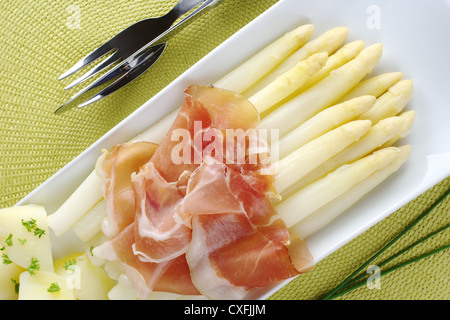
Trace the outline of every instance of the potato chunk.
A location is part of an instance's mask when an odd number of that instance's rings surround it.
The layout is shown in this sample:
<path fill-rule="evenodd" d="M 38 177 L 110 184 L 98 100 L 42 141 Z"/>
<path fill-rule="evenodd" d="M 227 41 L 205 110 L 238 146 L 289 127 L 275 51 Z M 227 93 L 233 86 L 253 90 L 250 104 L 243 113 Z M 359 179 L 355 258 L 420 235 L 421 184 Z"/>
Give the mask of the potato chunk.
<path fill-rule="evenodd" d="M 44 207 L 37 205 L 26 205 L 0 209 L 0 246 L 4 247 L 4 252 L 10 260 L 23 268 L 27 269 L 30 265 L 32 259 L 37 259 L 39 266 L 39 270 L 53 272 L 53 262 L 49 232 L 47 222 L 47 214 Z"/>
<path fill-rule="evenodd" d="M 27 271 L 24 271 L 20 276 L 19 300 L 74 300 L 74 290 L 68 287 L 65 278 L 52 272 L 43 271 L 39 271 L 32 275 Z"/>
<path fill-rule="evenodd" d="M 16 290 L 16 286 L 19 282 L 19 275 L 25 270 L 17 264 L 11 262 L 6 264 L 0 262 L 0 300 L 14 300 L 18 299 L 18 295 Z"/>
<path fill-rule="evenodd" d="M 76 298 L 80 300 L 108 300 L 108 293 L 116 283 L 112 280 L 101 266 L 97 266 L 93 264 L 85 253 L 75 253 L 56 261 L 54 265 L 56 273 L 65 278 L 73 285 Z"/>

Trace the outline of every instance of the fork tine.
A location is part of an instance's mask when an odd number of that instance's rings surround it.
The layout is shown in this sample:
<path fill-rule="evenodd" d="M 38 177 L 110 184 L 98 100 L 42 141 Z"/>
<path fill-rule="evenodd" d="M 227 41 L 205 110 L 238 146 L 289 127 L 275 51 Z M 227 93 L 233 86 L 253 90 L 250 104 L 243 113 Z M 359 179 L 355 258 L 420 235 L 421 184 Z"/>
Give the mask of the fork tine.
<path fill-rule="evenodd" d="M 107 72 L 94 82 L 90 84 L 70 98 L 68 101 L 55 110 L 55 114 L 61 113 L 69 109 L 75 100 L 84 95 L 89 91 L 119 76 L 122 76 L 109 86 L 91 98 L 80 106 L 80 108 L 104 97 L 119 89 L 136 78 L 154 64 L 159 58 L 164 51 L 167 43 L 163 43 L 149 49 L 152 50 L 147 51 L 128 63 L 117 65 Z M 141 59 L 142 60 L 136 64 L 137 59 Z"/>
<path fill-rule="evenodd" d="M 66 102 L 55 110 L 55 114 L 61 113 L 71 108 L 76 100 L 83 99 L 87 94 L 87 92 L 97 87 L 102 85 L 115 78 L 125 73 L 130 70 L 123 66 L 121 67 L 118 65 L 103 75 L 98 79 L 79 91 L 75 94 Z"/>
<path fill-rule="evenodd" d="M 144 55 L 144 59 L 114 82 L 110 85 L 94 96 L 78 106 L 78 108 L 82 108 L 103 98 L 118 90 L 137 78 L 142 74 L 156 62 L 160 57 L 164 51 L 166 47 L 167 43 L 163 43 L 156 46 L 154 46 L 158 48 L 149 54 Z"/>
<path fill-rule="evenodd" d="M 116 55 L 117 51 L 115 51 L 115 52 L 103 61 L 91 69 L 80 77 L 75 80 L 63 89 L 67 90 L 73 87 L 90 78 L 99 72 L 117 62 L 117 61 L 121 58 Z"/>
<path fill-rule="evenodd" d="M 111 44 L 111 41 L 108 41 L 90 53 L 82 59 L 76 63 L 68 70 L 61 75 L 57 80 L 61 80 L 67 77 L 83 68 L 94 61 L 102 57 L 111 51 L 115 49 Z"/>

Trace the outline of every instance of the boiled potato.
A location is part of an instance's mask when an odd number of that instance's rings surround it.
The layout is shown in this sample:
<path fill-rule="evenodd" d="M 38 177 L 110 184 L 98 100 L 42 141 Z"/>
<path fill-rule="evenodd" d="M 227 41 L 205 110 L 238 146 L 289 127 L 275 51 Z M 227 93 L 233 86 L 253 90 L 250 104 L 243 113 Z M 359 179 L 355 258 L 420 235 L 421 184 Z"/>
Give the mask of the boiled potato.
<path fill-rule="evenodd" d="M 25 270 L 18 265 L 14 263 L 10 263 L 6 264 L 4 263 L 0 263 L 0 300 L 15 300 L 19 297 L 16 290 L 16 286 L 19 282 L 19 278 L 20 274 Z"/>
<path fill-rule="evenodd" d="M 108 276 L 106 272 L 101 266 L 97 266 L 92 263 L 86 253 L 75 253 L 57 260 L 54 265 L 56 273 L 71 282 L 74 286 L 75 298 L 82 300 L 104 300 L 108 299 L 108 293 L 116 283 Z"/>
<path fill-rule="evenodd" d="M 33 275 L 27 271 L 20 274 L 19 300 L 74 300 L 74 290 L 67 285 L 65 278 L 52 272 L 42 271 L 38 271 Z"/>
<path fill-rule="evenodd" d="M 30 265 L 33 259 L 37 259 L 40 270 L 53 272 L 53 261 L 48 226 L 46 222 L 47 214 L 44 207 L 37 205 L 26 205 L 0 209 L 0 245 L 4 248 L 3 252 L 7 255 L 10 260 L 23 268 L 27 269 Z"/>

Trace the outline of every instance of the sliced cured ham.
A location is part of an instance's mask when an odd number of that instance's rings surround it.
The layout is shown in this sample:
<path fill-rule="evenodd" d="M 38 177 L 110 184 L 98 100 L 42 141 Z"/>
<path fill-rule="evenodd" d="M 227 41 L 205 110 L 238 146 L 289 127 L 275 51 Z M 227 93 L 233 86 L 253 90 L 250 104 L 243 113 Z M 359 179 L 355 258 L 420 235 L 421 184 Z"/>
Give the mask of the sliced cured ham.
<path fill-rule="evenodd" d="M 299 270 L 295 269 L 289 255 L 288 248 L 290 241 L 290 236 L 285 224 L 277 215 L 267 195 L 261 192 L 261 183 L 266 183 L 252 179 L 248 179 L 241 173 L 221 163 L 213 162 L 205 162 L 194 174 L 191 181 L 193 185 L 189 185 L 184 207 L 192 214 L 192 240 L 186 255 L 194 284 L 201 293 L 212 299 L 242 299 L 250 288 L 265 286 L 298 274 Z"/>
<path fill-rule="evenodd" d="M 108 210 L 113 209 L 109 214 L 117 223 L 117 231 L 106 246 L 115 253 L 109 258 L 121 261 L 128 276 L 143 297 L 153 290 L 192 295 L 201 294 L 213 299 L 241 299 L 253 288 L 266 286 L 299 274 L 312 266 L 313 262 L 306 245 L 301 239 L 294 239 L 273 207 L 271 198 L 276 192 L 273 186 L 274 177 L 266 172 L 272 172 L 270 163 L 265 162 L 268 144 L 259 140 L 253 129 L 259 121 L 258 113 L 247 99 L 232 92 L 211 87 L 191 86 L 185 91 L 186 99 L 171 128 L 158 147 L 138 143 L 114 147 L 103 162 L 106 200 L 117 192 L 122 196 L 116 196 Z M 126 150 L 135 150 L 142 155 L 125 156 Z M 128 168 L 123 168 L 128 162 L 133 165 Z M 120 183 L 115 180 L 127 176 Z M 258 141 L 252 148 L 251 141 Z M 122 199 L 120 206 L 115 202 Z M 235 136 L 237 130 L 241 136 Z"/>
<path fill-rule="evenodd" d="M 258 114 L 251 103 L 243 97 L 232 92 L 211 87 L 191 86 L 185 91 L 186 95 L 185 103 L 180 110 L 171 128 L 152 157 L 150 162 L 137 174 L 133 176 L 133 180 L 136 199 L 136 242 L 134 247 L 135 253 L 141 257 L 142 261 L 153 262 L 163 262 L 174 258 L 185 253 L 191 239 L 190 216 L 179 213 L 179 209 L 190 175 L 200 166 L 204 157 L 209 156 L 203 154 L 210 144 L 223 147 L 226 135 L 221 132 L 231 129 L 247 130 L 254 127 L 259 119 Z M 174 152 L 179 144 L 184 144 L 184 161 L 180 163 L 174 160 Z M 216 141 L 203 140 L 203 134 L 214 133 Z M 184 141 L 176 140 L 173 135 L 180 131 L 184 136 Z M 219 152 L 221 162 L 225 153 Z M 179 220 L 181 216 L 185 217 L 184 221 Z"/>
<path fill-rule="evenodd" d="M 142 261 L 149 262 L 165 262 L 175 258 L 185 253 L 189 244 L 191 237 L 191 232 L 190 228 L 175 221 L 175 214 L 183 200 L 183 193 L 175 183 L 168 183 L 159 173 L 154 166 L 153 162 L 149 162 L 142 169 L 138 175 L 133 175 L 132 179 L 135 192 L 136 207 L 135 234 L 134 252 Z"/>
<path fill-rule="evenodd" d="M 163 263 L 142 262 L 138 256 L 134 254 L 133 247 L 135 240 L 135 233 L 134 224 L 131 224 L 111 240 L 110 244 L 114 250 L 119 260 L 126 265 L 125 272 L 129 278 L 134 284 L 140 296 L 144 298 L 152 291 L 170 292 L 185 295 L 197 295 L 200 293 L 192 283 L 188 266 L 184 255 Z"/>
<path fill-rule="evenodd" d="M 141 166 L 145 164 L 150 160 L 158 146 L 158 145 L 147 142 L 138 142 L 136 143 L 127 143 L 114 146 L 110 151 L 104 154 L 103 159 L 97 167 L 97 171 L 103 182 L 103 192 L 107 205 L 108 219 L 106 223 L 107 227 L 103 229 L 107 235 L 112 236 L 116 234 L 134 221 L 136 209 L 135 208 L 135 194 L 131 179 L 132 173 L 139 172 Z"/>
<path fill-rule="evenodd" d="M 173 182 L 178 180 L 180 176 L 186 171 L 193 172 L 202 162 L 203 151 L 212 143 L 217 145 L 217 142 L 202 138 L 201 134 L 215 136 L 217 131 L 222 132 L 224 136 L 227 129 L 237 129 L 246 130 L 255 127 L 259 119 L 259 115 L 251 103 L 244 97 L 233 92 L 216 88 L 192 85 L 185 92 L 186 96 L 185 101 L 168 133 L 166 135 L 152 158 L 155 167 L 168 182 Z M 183 155 L 184 163 L 174 163 L 173 151 L 176 150 L 180 143 L 177 138 L 177 133 L 189 133 L 188 137 L 191 141 L 183 141 L 190 144 L 190 153 Z"/>

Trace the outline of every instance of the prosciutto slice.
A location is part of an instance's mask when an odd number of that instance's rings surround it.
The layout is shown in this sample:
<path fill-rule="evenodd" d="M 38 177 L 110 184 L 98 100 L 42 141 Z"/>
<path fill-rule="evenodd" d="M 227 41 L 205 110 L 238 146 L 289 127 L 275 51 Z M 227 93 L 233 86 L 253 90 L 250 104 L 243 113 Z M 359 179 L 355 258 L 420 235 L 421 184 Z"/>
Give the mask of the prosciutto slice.
<path fill-rule="evenodd" d="M 141 261 L 152 262 L 165 262 L 184 254 L 189 244 L 191 236 L 191 230 L 186 226 L 175 221 L 175 214 L 183 199 L 183 192 L 181 192 L 175 183 L 168 183 L 159 173 L 154 166 L 153 162 L 149 162 L 142 169 L 138 175 L 133 175 L 132 180 L 135 191 L 136 207 L 135 240 L 134 249 L 134 253 L 140 257 Z"/>
<path fill-rule="evenodd" d="M 135 253 L 139 255 L 143 261 L 162 262 L 175 258 L 180 255 L 185 254 L 191 238 L 190 216 L 179 212 L 183 192 L 187 189 L 188 178 L 199 167 L 203 160 L 205 150 L 223 149 L 226 134 L 222 133 L 230 129 L 237 129 L 246 130 L 254 127 L 259 119 L 258 114 L 251 103 L 243 97 L 232 92 L 211 87 L 191 86 L 185 91 L 186 97 L 185 101 L 171 128 L 152 157 L 150 163 L 133 178 L 137 206 L 135 227 L 136 233 Z M 180 143 L 184 146 L 183 162 L 177 162 L 174 153 Z M 213 141 L 203 140 L 204 133 L 214 137 Z M 220 152 L 216 155 L 222 162 L 226 152 Z M 181 133 L 184 141 L 177 140 L 177 133 Z M 211 144 L 221 148 L 207 148 Z"/>
<path fill-rule="evenodd" d="M 256 110 L 250 102 L 244 97 L 230 91 L 209 87 L 199 86 L 193 85 L 185 90 L 185 101 L 168 133 L 166 134 L 151 160 L 156 168 L 164 179 L 169 182 L 177 181 L 185 171 L 192 172 L 201 164 L 203 153 L 211 145 L 223 144 L 223 141 L 210 141 L 203 139 L 201 135 L 212 136 L 218 137 L 216 133 L 222 132 L 224 136 L 227 129 L 238 129 L 245 130 L 254 128 L 259 120 L 259 116 Z M 188 154 L 183 154 L 184 162 L 175 164 L 173 154 L 180 142 L 177 138 L 177 133 L 189 133 L 188 140 L 183 142 L 191 144 Z"/>
<path fill-rule="evenodd" d="M 141 166 L 145 164 L 150 160 L 158 146 L 157 144 L 146 142 L 137 142 L 135 143 L 127 143 L 113 146 L 109 152 L 104 153 L 97 165 L 97 172 L 103 182 L 103 191 L 104 197 L 107 203 L 107 209 L 108 217 L 104 224 L 103 230 L 105 234 L 111 237 L 118 233 L 134 221 L 136 212 L 135 203 L 135 194 L 131 179 L 132 173 L 139 172 Z"/>
<path fill-rule="evenodd" d="M 194 285 L 206 296 L 213 299 L 242 299 L 250 288 L 266 286 L 281 280 L 289 278 L 299 273 L 290 258 L 288 248 L 290 241 L 290 235 L 283 221 L 279 218 L 266 194 L 259 192 L 266 182 L 249 179 L 241 173 L 221 163 L 206 161 L 192 177 L 183 208 L 192 214 L 192 240 L 186 255 Z M 197 175 L 202 176 L 197 179 Z"/>
<path fill-rule="evenodd" d="M 103 162 L 106 199 L 117 190 L 124 190 L 123 196 L 115 198 L 108 210 L 113 209 L 109 215 L 116 223 L 116 232 L 106 246 L 114 252 L 110 259 L 120 260 L 125 267 L 126 273 L 143 298 L 153 290 L 185 294 L 201 294 L 213 299 L 241 299 L 253 288 L 266 286 L 294 276 L 311 268 L 313 261 L 305 243 L 291 235 L 272 205 L 273 197 L 276 193 L 273 183 L 274 178 L 270 163 L 266 162 L 267 143 L 259 141 L 253 130 L 259 120 L 258 113 L 247 99 L 230 91 L 193 85 L 187 88 L 185 101 L 171 128 L 159 146 L 126 144 L 112 149 Z M 125 150 L 137 150 L 142 155 L 125 156 Z M 245 134 L 243 139 L 236 138 L 234 130 Z M 249 142 L 256 140 L 256 146 L 250 147 Z M 117 182 L 118 177 L 124 178 L 124 182 Z M 114 202 L 123 199 L 120 206 Z"/>
<path fill-rule="evenodd" d="M 114 250 L 119 260 L 125 264 L 125 272 L 130 280 L 132 281 L 141 297 L 145 297 L 154 290 L 156 291 L 169 292 L 185 295 L 196 295 L 200 294 L 191 281 L 190 272 L 184 255 L 163 263 L 142 262 L 138 256 L 134 254 L 133 248 L 135 241 L 135 232 L 134 223 L 123 230 L 109 242 Z"/>

